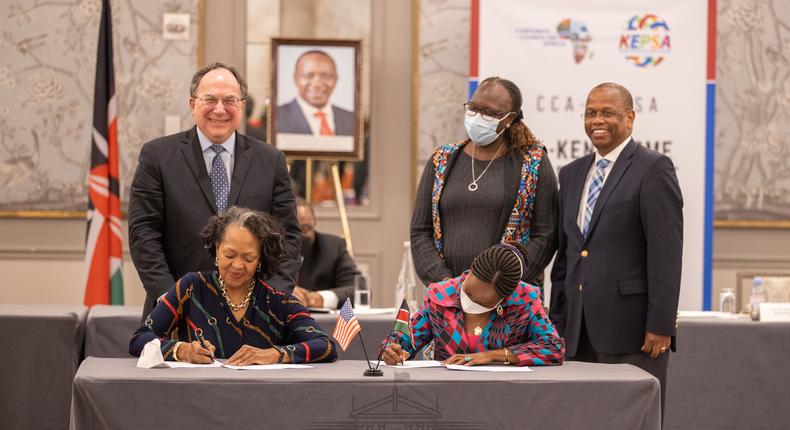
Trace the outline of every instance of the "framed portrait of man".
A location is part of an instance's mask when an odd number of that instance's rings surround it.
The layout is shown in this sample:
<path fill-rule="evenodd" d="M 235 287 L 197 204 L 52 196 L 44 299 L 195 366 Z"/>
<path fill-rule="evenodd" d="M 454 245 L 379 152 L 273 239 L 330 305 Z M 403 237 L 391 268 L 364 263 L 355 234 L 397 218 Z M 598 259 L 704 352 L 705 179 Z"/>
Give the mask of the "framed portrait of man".
<path fill-rule="evenodd" d="M 361 44 L 359 40 L 332 40 L 288 39 L 274 38 L 272 42 L 272 59 L 271 108 L 269 126 L 269 141 L 291 158 L 307 158 L 345 160 L 360 160 L 363 156 L 363 129 L 360 96 Z"/>

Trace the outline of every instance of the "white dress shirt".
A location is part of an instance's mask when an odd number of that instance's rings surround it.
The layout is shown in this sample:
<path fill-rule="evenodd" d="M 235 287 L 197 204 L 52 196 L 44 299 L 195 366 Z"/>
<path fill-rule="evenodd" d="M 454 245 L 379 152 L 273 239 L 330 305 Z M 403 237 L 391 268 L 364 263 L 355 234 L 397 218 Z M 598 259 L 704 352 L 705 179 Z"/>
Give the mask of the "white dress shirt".
<path fill-rule="evenodd" d="M 221 159 L 225 165 L 229 185 L 231 181 L 234 162 L 235 140 L 235 131 L 229 138 L 220 145 L 224 147 L 225 151 L 220 153 Z M 196 128 L 204 159 L 209 176 L 211 175 L 212 165 L 216 152 L 210 148 L 213 143 L 203 134 L 199 128 Z"/>
<path fill-rule="evenodd" d="M 582 231 L 584 215 L 586 209 L 590 183 L 596 168 L 597 162 L 602 159 L 608 159 L 610 162 L 604 170 L 604 179 L 601 185 L 602 189 L 604 186 L 609 173 L 613 167 L 623 149 L 632 137 L 630 135 L 622 142 L 605 156 L 601 156 L 600 153 L 596 152 L 594 160 L 589 170 L 585 181 L 581 198 L 579 205 L 579 209 L 577 217 L 577 224 L 580 230 Z"/>
<path fill-rule="evenodd" d="M 316 108 L 300 97 L 296 97 L 297 102 L 301 109 L 303 114 L 309 125 L 314 136 L 320 136 L 321 126 L 321 119 L 314 114 L 319 112 L 323 112 L 333 135 L 334 135 L 336 130 L 334 120 L 333 111 L 329 102 L 321 109 Z"/>
<path fill-rule="evenodd" d="M 335 292 L 327 290 L 319 290 L 315 291 L 322 296 L 323 300 L 323 307 L 330 309 L 337 309 L 339 302 L 339 298 Z"/>

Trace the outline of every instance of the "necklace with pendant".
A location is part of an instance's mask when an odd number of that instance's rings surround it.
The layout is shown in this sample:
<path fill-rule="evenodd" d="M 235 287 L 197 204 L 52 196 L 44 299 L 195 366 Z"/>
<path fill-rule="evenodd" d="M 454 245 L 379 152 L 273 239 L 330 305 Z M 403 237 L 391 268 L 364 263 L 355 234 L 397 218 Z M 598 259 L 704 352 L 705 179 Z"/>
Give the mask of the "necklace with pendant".
<path fill-rule="evenodd" d="M 475 154 L 476 146 L 473 146 L 472 155 L 472 182 L 468 186 L 468 190 L 472 192 L 476 191 L 479 188 L 477 183 L 482 177 L 490 167 L 497 157 L 499 152 L 503 145 L 500 145 L 493 157 L 479 176 L 476 176 L 475 171 Z"/>
<path fill-rule="evenodd" d="M 473 331 L 473 332 L 475 336 L 479 336 L 481 335 L 483 330 L 480 325 L 481 322 L 485 321 L 485 318 L 481 318 L 481 319 L 476 321 L 475 323 L 475 327 Z M 485 314 L 481 314 L 486 316 L 489 314 L 487 313 Z"/>

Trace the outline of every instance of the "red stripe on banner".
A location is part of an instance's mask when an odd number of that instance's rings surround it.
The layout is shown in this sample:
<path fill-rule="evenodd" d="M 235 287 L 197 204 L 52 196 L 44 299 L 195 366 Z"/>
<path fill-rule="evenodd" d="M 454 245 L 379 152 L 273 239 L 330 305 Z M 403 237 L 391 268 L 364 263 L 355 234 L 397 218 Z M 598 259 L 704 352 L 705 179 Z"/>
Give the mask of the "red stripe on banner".
<path fill-rule="evenodd" d="M 717 0 L 709 0 L 708 5 L 708 9 L 707 58 L 707 80 L 711 81 L 715 80 L 716 76 L 716 28 L 717 22 L 716 18 L 717 10 Z"/>
<path fill-rule="evenodd" d="M 87 285 L 84 298 L 84 304 L 88 306 L 95 304 L 109 304 L 110 296 L 110 291 L 106 281 L 109 280 L 110 272 L 109 258 L 110 252 L 110 231 L 108 221 L 104 221 L 98 228 L 100 229 L 93 247 L 93 253 L 89 265 L 87 277 Z M 100 222 L 95 219 L 94 223 Z"/>
<path fill-rule="evenodd" d="M 479 0 L 471 0 L 470 33 L 470 59 L 469 74 L 470 78 L 478 78 L 479 47 L 479 19 L 480 9 Z"/>
<path fill-rule="evenodd" d="M 400 321 L 408 323 L 409 316 L 407 311 L 403 309 L 400 309 L 396 318 L 397 321 Z"/>

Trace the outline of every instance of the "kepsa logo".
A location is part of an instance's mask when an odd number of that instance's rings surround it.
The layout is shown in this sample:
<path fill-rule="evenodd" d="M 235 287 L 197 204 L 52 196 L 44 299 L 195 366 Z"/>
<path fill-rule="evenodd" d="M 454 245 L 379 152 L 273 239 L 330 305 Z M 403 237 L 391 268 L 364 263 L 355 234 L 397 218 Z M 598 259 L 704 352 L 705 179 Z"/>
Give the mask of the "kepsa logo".
<path fill-rule="evenodd" d="M 641 68 L 654 67 L 662 63 L 671 51 L 671 39 L 667 22 L 654 14 L 635 15 L 628 21 L 626 30 L 620 35 L 619 45 L 620 51 L 624 53 L 626 60 Z"/>

